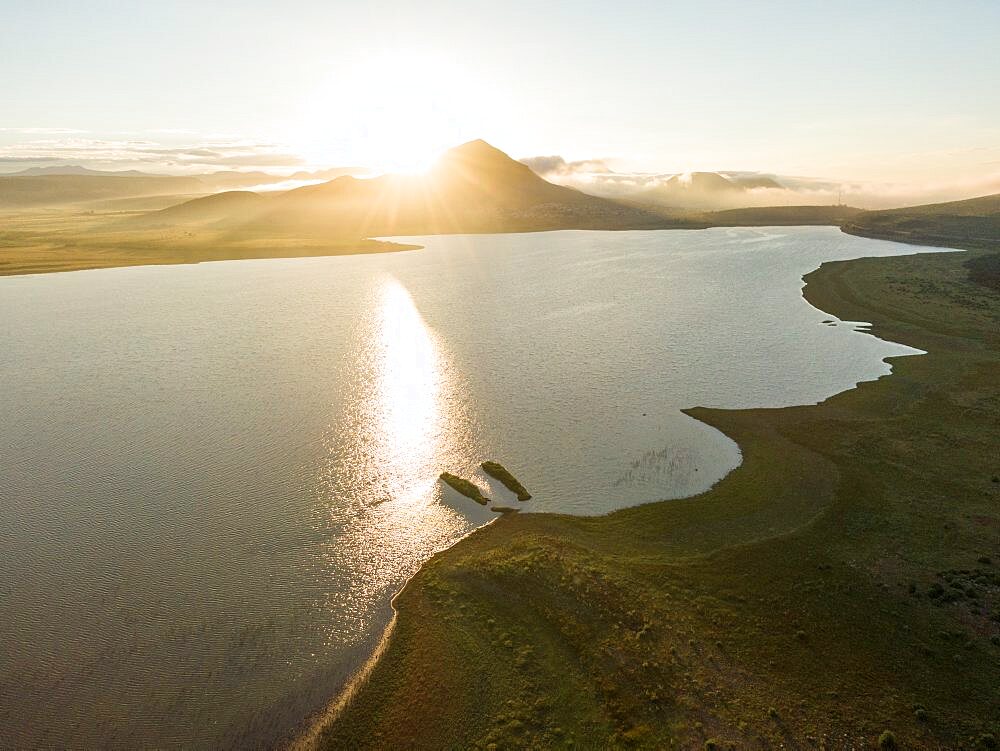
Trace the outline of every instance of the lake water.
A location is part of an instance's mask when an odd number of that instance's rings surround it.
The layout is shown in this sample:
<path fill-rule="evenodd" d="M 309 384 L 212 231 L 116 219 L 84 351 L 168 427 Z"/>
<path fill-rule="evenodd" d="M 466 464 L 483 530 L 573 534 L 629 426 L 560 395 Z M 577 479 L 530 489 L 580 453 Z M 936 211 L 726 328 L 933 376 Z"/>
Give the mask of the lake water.
<path fill-rule="evenodd" d="M 915 351 L 876 339 L 811 307 L 800 297 L 801 276 L 826 260 L 914 252 L 908 246 L 847 236 L 829 227 L 654 232 L 585 232 L 421 238 L 425 250 L 379 255 L 131 268 L 0 279 L 0 747 L 218 747 L 273 745 L 328 701 L 375 644 L 390 614 L 389 598 L 429 555 L 495 516 L 435 480 L 443 469 L 471 477 L 482 460 L 499 459 L 535 494 L 524 510 L 600 514 L 622 506 L 698 493 L 739 465 L 735 443 L 678 411 L 696 405 L 733 408 L 811 403 L 890 371 L 881 358 Z M 475 478 L 501 503 L 518 504 L 479 474 Z"/>

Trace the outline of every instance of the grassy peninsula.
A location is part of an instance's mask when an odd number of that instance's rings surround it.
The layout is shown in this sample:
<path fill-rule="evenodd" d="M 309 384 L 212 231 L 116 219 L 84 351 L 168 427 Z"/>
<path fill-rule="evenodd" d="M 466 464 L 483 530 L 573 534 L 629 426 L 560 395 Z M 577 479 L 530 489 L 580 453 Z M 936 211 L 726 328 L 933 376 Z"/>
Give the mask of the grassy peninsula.
<path fill-rule="evenodd" d="M 440 476 L 440 480 L 461 494 L 482 505 L 487 505 L 491 499 L 484 496 L 478 486 L 466 479 L 444 471 Z"/>
<path fill-rule="evenodd" d="M 993 748 L 1000 733 L 1000 299 L 996 290 L 971 278 L 968 266 L 990 250 L 828 263 L 807 277 L 806 297 L 819 308 L 849 320 L 872 320 L 877 335 L 927 350 L 927 355 L 894 359 L 894 374 L 811 406 L 739 411 L 692 409 L 689 413 L 732 436 L 742 446 L 744 464 L 709 492 L 690 499 L 649 504 L 597 518 L 509 514 L 431 559 L 396 598 L 397 624 L 381 660 L 353 700 L 319 738 L 322 748 L 697 748 Z"/>
<path fill-rule="evenodd" d="M 491 461 L 486 461 L 481 464 L 482 469 L 489 475 L 499 481 L 509 490 L 514 493 L 519 501 L 525 501 L 530 500 L 532 496 L 527 490 L 504 466 L 497 462 Z"/>

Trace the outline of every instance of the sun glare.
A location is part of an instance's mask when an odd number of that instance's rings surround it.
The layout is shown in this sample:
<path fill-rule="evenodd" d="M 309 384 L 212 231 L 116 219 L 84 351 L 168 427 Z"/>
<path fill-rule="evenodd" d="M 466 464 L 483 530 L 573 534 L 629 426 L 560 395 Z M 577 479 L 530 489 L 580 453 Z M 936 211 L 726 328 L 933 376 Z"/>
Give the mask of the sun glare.
<path fill-rule="evenodd" d="M 475 120 L 472 83 L 451 61 L 421 53 L 399 51 L 375 54 L 345 69 L 340 68 L 313 91 L 304 105 L 292 146 L 310 166 L 320 167 L 359 163 L 382 172 L 420 173 L 427 170 L 444 149 L 464 139 L 460 123 Z"/>

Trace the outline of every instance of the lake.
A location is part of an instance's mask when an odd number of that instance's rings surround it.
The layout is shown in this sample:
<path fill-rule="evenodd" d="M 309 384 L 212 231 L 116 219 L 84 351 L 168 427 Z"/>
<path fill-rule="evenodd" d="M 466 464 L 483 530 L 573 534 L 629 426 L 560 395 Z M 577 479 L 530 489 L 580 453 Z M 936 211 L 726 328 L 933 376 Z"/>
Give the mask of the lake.
<path fill-rule="evenodd" d="M 388 254 L 114 269 L 0 279 L 0 746 L 217 748 L 273 745 L 329 700 L 376 644 L 390 615 L 389 599 L 429 556 L 497 515 L 438 483 L 442 470 L 472 477 L 481 461 L 498 459 L 535 495 L 524 511 L 602 514 L 623 506 L 698 494 L 740 464 L 740 450 L 730 439 L 679 412 L 689 406 L 740 408 L 812 403 L 891 371 L 883 358 L 917 352 L 876 338 L 809 306 L 801 297 L 801 276 L 828 260 L 910 253 L 917 248 L 845 235 L 833 228 L 742 228 L 659 232 L 579 232 L 418 238 L 423 250 Z M 508 492 L 479 473 L 474 477 L 499 503 L 518 505 Z"/>

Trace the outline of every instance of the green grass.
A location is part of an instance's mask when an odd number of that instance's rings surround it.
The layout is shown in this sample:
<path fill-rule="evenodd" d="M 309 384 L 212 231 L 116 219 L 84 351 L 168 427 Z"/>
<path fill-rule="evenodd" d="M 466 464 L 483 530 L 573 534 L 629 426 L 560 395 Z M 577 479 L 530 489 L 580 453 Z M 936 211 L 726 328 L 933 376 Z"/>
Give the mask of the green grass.
<path fill-rule="evenodd" d="M 886 210 L 864 212 L 845 219 L 842 229 L 846 232 L 862 236 L 900 241 L 915 244 L 977 249 L 996 248 L 1000 243 L 1000 193 L 976 198 L 951 202 Z"/>
<path fill-rule="evenodd" d="M 461 494 L 469 498 L 482 505 L 487 505 L 490 499 L 484 496 L 478 486 L 466 479 L 447 472 L 443 472 L 439 479 Z"/>
<path fill-rule="evenodd" d="M 838 226 L 858 215 L 862 211 L 853 207 L 838 205 L 824 205 L 820 206 L 784 206 L 740 208 L 708 212 L 704 212 L 700 216 L 707 226 L 776 226 L 829 225 Z"/>
<path fill-rule="evenodd" d="M 486 461 L 481 464 L 482 469 L 489 475 L 499 481 L 509 490 L 516 495 L 518 500 L 523 502 L 531 499 L 531 495 L 524 487 L 504 466 L 499 463 L 491 461 Z"/>
<path fill-rule="evenodd" d="M 182 228 L 129 228 L 122 221 L 135 213 L 82 211 L 76 208 L 50 208 L 31 211 L 7 212 L 0 214 L 0 276 L 144 265 L 183 264 L 227 260 L 322 256 L 407 250 L 417 246 L 339 236 L 303 238 L 253 236 L 247 233 L 202 227 Z"/>
<path fill-rule="evenodd" d="M 509 514 L 431 559 L 395 599 L 399 618 L 384 655 L 354 699 L 320 737 L 320 746 L 333 749 L 676 748 L 874 748 L 890 734 L 900 748 L 970 748 L 1000 732 L 1000 481 L 1000 304 L 998 293 L 969 279 L 965 263 L 982 251 L 834 262 L 807 276 L 806 296 L 815 306 L 848 320 L 870 320 L 877 335 L 924 349 L 930 354 L 893 360 L 894 374 L 811 406 L 733 411 L 694 408 L 688 413 L 733 437 L 743 450 L 743 464 L 709 492 L 690 499 L 655 503 L 596 518 L 533 514 Z"/>

